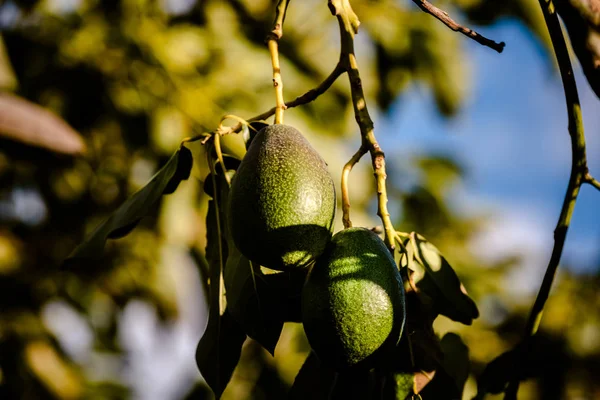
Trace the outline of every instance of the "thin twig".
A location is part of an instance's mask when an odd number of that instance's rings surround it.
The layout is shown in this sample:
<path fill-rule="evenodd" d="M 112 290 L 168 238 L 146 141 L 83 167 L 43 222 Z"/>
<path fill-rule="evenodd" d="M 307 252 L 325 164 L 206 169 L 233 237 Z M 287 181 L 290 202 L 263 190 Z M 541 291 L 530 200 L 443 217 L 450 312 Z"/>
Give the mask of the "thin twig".
<path fill-rule="evenodd" d="M 346 72 L 343 66 L 339 62 L 328 77 L 316 87 L 297 97 L 293 100 L 286 103 L 286 108 L 292 108 L 307 104 L 315 100 L 321 95 L 325 93 L 342 73 Z M 252 122 L 265 120 L 276 113 L 276 106 L 245 121 L 248 122 Z M 200 140 L 203 145 L 207 143 L 209 139 L 213 136 L 213 133 L 204 133 L 184 139 L 184 142 L 194 142 Z M 245 124 L 245 123 L 240 122 L 232 127 L 220 126 L 221 131 L 221 135 L 239 132 Z"/>
<path fill-rule="evenodd" d="M 387 202 L 385 156 L 375 137 L 373 122 L 368 111 L 354 49 L 354 36 L 357 32 L 360 23 L 348 0 L 329 0 L 328 5 L 332 14 L 336 16 L 339 22 L 341 41 L 340 61 L 348 74 L 355 117 L 360 129 L 362 141 L 361 148 L 366 146 L 370 154 L 375 175 L 378 203 L 378 214 L 383 223 L 385 234 L 384 240 L 388 248 L 393 252 L 395 246 L 394 242 L 395 232 L 387 206 Z"/>
<path fill-rule="evenodd" d="M 587 183 L 599 190 L 600 190 L 600 181 L 599 181 L 596 179 L 588 172 L 585 177 L 585 183 Z"/>
<path fill-rule="evenodd" d="M 310 90 L 291 101 L 285 103 L 287 109 L 292 108 L 309 103 L 317 99 L 321 95 L 326 92 L 337 79 L 345 70 L 343 66 L 339 62 L 329 76 L 318 86 Z M 250 122 L 264 120 L 270 117 L 276 113 L 276 107 L 271 108 L 271 109 L 248 120 Z M 237 130 L 241 129 L 240 125 Z"/>
<path fill-rule="evenodd" d="M 580 188 L 588 173 L 584 130 L 578 93 L 568 51 L 557 14 L 551 0 L 539 0 L 550 35 L 559 67 L 564 89 L 567 106 L 568 118 L 568 130 L 571 138 L 572 160 L 571 171 L 566 194 L 563 203 L 560 215 L 554 234 L 555 241 L 550 260 L 539 291 L 529 316 L 522 344 L 522 350 L 519 355 L 519 361 L 515 367 L 515 373 L 505 392 L 505 400 L 516 400 L 522 368 L 527 361 L 531 350 L 533 336 L 537 333 L 543 313 L 561 257 L 568 230 Z"/>
<path fill-rule="evenodd" d="M 276 15 L 272 30 L 268 35 L 266 40 L 271 57 L 272 68 L 273 70 L 273 85 L 275 89 L 276 96 L 275 119 L 276 124 L 283 124 L 283 114 L 286 107 L 283 96 L 283 82 L 281 76 L 281 72 L 279 60 L 278 42 L 283 35 L 283 25 L 288 5 L 289 5 L 289 0 L 279 0 L 279 1 L 276 7 Z"/>
<path fill-rule="evenodd" d="M 481 44 L 490 48 L 501 54 L 505 46 L 504 42 L 499 43 L 485 37 L 473 30 L 457 23 L 450 17 L 446 11 L 444 11 L 425 0 L 413 0 L 414 3 L 425 12 L 433 16 L 455 32 L 459 32 Z"/>
<path fill-rule="evenodd" d="M 355 164 L 359 162 L 363 155 L 368 152 L 367 146 L 361 145 L 359 149 L 345 165 L 342 172 L 341 182 L 342 204 L 343 218 L 342 216 L 343 225 L 345 229 L 352 227 L 352 223 L 350 219 L 350 205 L 348 189 L 348 178 L 351 171 Z"/>

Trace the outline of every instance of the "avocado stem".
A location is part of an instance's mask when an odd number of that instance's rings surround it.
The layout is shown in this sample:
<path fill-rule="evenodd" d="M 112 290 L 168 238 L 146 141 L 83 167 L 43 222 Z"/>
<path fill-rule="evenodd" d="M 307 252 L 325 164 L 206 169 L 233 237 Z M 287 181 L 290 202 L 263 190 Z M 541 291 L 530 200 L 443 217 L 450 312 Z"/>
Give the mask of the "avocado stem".
<path fill-rule="evenodd" d="M 342 219 L 344 228 L 346 229 L 352 227 L 352 223 L 350 217 L 350 204 L 348 188 L 348 181 L 349 175 L 354 165 L 358 163 L 364 154 L 365 155 L 368 151 L 368 147 L 361 145 L 359 149 L 345 165 L 343 169 L 341 180 L 342 206 L 343 215 Z"/>
<path fill-rule="evenodd" d="M 288 5 L 289 5 L 289 0 L 279 0 L 279 1 L 276 7 L 276 13 L 272 31 L 267 36 L 267 45 L 270 53 L 273 72 L 273 85 L 275 89 L 276 98 L 275 117 L 275 124 L 283 124 L 283 115 L 286 108 L 283 96 L 283 83 L 282 79 L 279 59 L 278 44 L 279 39 L 283 36 L 283 25 Z"/>

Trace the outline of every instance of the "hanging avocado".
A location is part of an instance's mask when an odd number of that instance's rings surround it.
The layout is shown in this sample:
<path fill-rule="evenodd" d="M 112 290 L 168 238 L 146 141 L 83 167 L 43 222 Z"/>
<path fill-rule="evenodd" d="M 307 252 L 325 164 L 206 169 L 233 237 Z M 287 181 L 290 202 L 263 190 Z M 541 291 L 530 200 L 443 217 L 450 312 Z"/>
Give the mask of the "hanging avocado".
<path fill-rule="evenodd" d="M 310 271 L 302 292 L 302 318 L 306 335 L 313 350 L 322 362 L 340 371 L 353 367 L 370 368 L 375 360 L 387 350 L 392 350 L 399 340 L 405 321 L 405 301 L 402 281 L 399 272 L 391 255 L 383 242 L 376 234 L 365 228 L 350 228 L 337 233 L 326 251 L 317 261 Z"/>
<path fill-rule="evenodd" d="M 335 210 L 335 188 L 325 162 L 299 131 L 291 126 L 277 124 L 263 128 L 254 138 L 232 181 L 228 214 L 229 228 L 234 242 L 242 254 L 255 263 L 272 269 L 285 270 L 304 267 L 317 258 L 325 249 L 330 239 Z"/>

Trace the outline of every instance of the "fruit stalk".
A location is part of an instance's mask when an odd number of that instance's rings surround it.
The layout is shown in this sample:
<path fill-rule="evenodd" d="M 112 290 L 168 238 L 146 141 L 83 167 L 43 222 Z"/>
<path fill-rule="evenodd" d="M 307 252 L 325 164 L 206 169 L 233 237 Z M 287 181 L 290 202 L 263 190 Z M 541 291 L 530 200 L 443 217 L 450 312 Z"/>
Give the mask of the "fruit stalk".
<path fill-rule="evenodd" d="M 352 223 L 350 219 L 350 206 L 348 188 L 348 181 L 349 175 L 351 171 L 354 166 L 368 151 L 367 147 L 361 145 L 359 149 L 345 165 L 343 169 L 341 180 L 342 204 L 343 218 L 342 216 L 343 224 L 345 229 L 352 227 Z"/>
<path fill-rule="evenodd" d="M 276 98 L 275 117 L 275 124 L 283 124 L 283 113 L 286 108 L 283 96 L 283 85 L 279 60 L 278 46 L 278 42 L 283 35 L 283 25 L 287 8 L 289 4 L 289 0 L 279 0 L 279 1 L 276 7 L 276 13 L 272 31 L 268 35 L 266 39 L 271 58 L 273 73 L 273 85 L 275 89 Z"/>
<path fill-rule="evenodd" d="M 374 130 L 374 125 L 368 111 L 354 49 L 354 36 L 358 31 L 359 21 L 348 0 L 329 0 L 328 6 L 333 15 L 337 17 L 339 23 L 341 40 L 340 62 L 344 67 L 348 75 L 356 120 L 359 126 L 362 140 L 361 147 L 365 147 L 370 153 L 375 176 L 378 202 L 378 215 L 383 223 L 385 234 L 384 242 L 391 252 L 395 247 L 394 242 L 395 232 L 387 206 L 387 201 L 385 156 L 375 137 Z M 346 206 L 345 216 L 349 222 L 349 200 L 347 191 L 342 193 L 342 201 Z M 362 157 L 360 150 L 347 165 L 349 169 Z"/>
<path fill-rule="evenodd" d="M 526 363 L 531 350 L 532 339 L 537 332 L 541 321 L 543 311 L 551 289 L 561 257 L 569 226 L 581 185 L 586 182 L 589 175 L 586 156 L 586 148 L 583 123 L 579 98 L 568 50 L 556 12 L 555 8 L 551 0 L 539 0 L 549 32 L 559 67 L 564 89 L 567 106 L 568 118 L 568 129 L 571 139 L 572 160 L 571 171 L 568 186 L 557 225 L 554 232 L 555 241 L 550 260 L 539 291 L 529 316 L 522 341 L 522 351 L 513 376 L 505 392 L 505 399 L 516 399 L 519 385 L 520 368 Z"/>

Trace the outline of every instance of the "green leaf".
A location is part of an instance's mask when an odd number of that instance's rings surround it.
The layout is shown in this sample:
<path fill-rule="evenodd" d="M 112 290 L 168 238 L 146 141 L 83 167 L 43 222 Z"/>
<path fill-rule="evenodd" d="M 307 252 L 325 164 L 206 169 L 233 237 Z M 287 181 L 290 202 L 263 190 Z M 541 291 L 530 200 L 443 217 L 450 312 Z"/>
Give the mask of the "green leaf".
<path fill-rule="evenodd" d="M 459 336 L 453 333 L 447 333 L 440 343 L 443 351 L 443 358 L 432 381 L 425 387 L 421 393 L 424 398 L 436 398 L 461 399 L 464 386 L 469 374 L 470 365 L 469 362 L 469 353 L 468 349 Z"/>
<path fill-rule="evenodd" d="M 252 141 L 258 132 L 270 125 L 265 121 L 254 121 L 250 122 L 249 126 L 243 126 L 242 137 L 244 138 L 246 149 L 249 148 Z"/>
<path fill-rule="evenodd" d="M 334 400 L 361 399 L 370 399 L 374 398 L 373 393 L 374 385 L 373 376 L 369 371 L 361 370 L 354 370 L 350 369 L 339 373 L 338 374 L 330 398 Z"/>
<path fill-rule="evenodd" d="M 485 368 L 478 380 L 478 393 L 475 399 L 483 399 L 487 393 L 491 393 L 495 394 L 500 393 L 505 389 L 509 381 L 514 378 L 517 370 L 516 366 L 519 359 L 518 352 L 523 350 L 518 347 L 501 354 L 489 363 Z"/>
<path fill-rule="evenodd" d="M 235 170 L 239 166 L 240 162 L 237 158 L 224 154 L 223 155 L 224 162 L 228 172 L 230 179 L 233 175 Z M 213 180 L 211 178 L 210 172 L 204 180 L 203 189 L 204 193 L 211 197 L 215 197 L 214 196 Z M 218 172 L 219 176 L 223 175 L 222 174 L 222 167 L 219 165 L 217 160 L 213 160 L 213 166 Z M 225 205 L 227 202 L 221 202 Z"/>
<path fill-rule="evenodd" d="M 335 380 L 336 375 L 335 371 L 322 365 L 315 353 L 311 352 L 305 361 L 294 381 L 294 382 L 288 394 L 288 400 L 302 400 L 306 399 L 321 400 L 328 400 Z"/>
<path fill-rule="evenodd" d="M 216 187 L 222 190 L 217 190 L 215 198 L 210 201 L 206 218 L 207 234 L 206 258 L 209 264 L 210 284 L 210 302 L 209 319 L 206 330 L 199 342 L 196 352 L 196 360 L 198 367 L 204 378 L 219 399 L 225 389 L 239 360 L 242 346 L 246 337 L 245 333 L 226 308 L 226 300 L 223 294 L 223 267 L 225 263 L 225 239 L 222 229 L 224 220 L 223 207 L 228 189 L 227 184 L 223 176 L 210 176 Z"/>
<path fill-rule="evenodd" d="M 202 337 L 199 342 L 196 352 L 196 360 L 199 370 L 206 381 L 213 391 L 216 397 L 220 398 L 227 385 L 240 358 L 242 346 L 246 338 L 245 334 L 241 328 L 231 316 L 227 310 L 220 316 L 216 309 L 211 306 L 211 310 L 207 327 Z"/>
<path fill-rule="evenodd" d="M 101 257 L 107 240 L 119 238 L 128 234 L 139 222 L 143 217 L 147 215 L 163 195 L 173 193 L 181 181 L 188 179 L 193 162 L 191 153 L 186 147 L 182 146 L 154 176 L 147 185 L 142 188 L 125 201 L 111 216 L 97 227 L 71 254 L 67 259 L 69 263 L 85 259 L 96 259 Z"/>
<path fill-rule="evenodd" d="M 409 268 L 415 268 L 414 273 L 421 279 L 413 281 L 419 292 L 432 299 L 434 311 L 446 316 L 451 319 L 467 325 L 471 324 L 473 319 L 479 317 L 479 312 L 475 303 L 467 294 L 454 270 L 435 246 L 426 240 L 423 236 L 416 234 L 414 238 L 415 263 L 409 263 Z"/>
<path fill-rule="evenodd" d="M 274 288 L 270 286 L 259 271 L 255 271 L 251 262 L 239 252 L 233 243 L 229 242 L 229 254 L 225 270 L 225 284 L 228 307 L 234 318 L 240 323 L 247 335 L 258 342 L 273 355 L 277 343 L 283 327 L 283 320 L 279 314 L 274 308 L 280 301 Z"/>
<path fill-rule="evenodd" d="M 461 396 L 470 371 L 469 349 L 459 335 L 450 332 L 443 337 L 440 343 L 443 353 L 443 357 L 442 368 L 453 380 Z"/>

